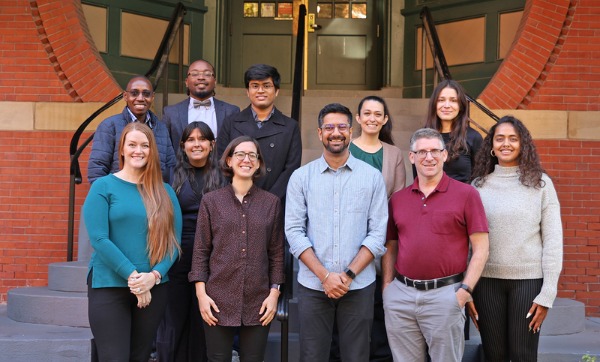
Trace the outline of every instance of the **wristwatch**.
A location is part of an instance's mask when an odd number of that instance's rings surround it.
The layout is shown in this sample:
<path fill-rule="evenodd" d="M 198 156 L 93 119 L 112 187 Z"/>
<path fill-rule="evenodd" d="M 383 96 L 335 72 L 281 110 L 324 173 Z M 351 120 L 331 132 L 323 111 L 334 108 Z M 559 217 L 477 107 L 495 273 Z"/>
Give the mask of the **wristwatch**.
<path fill-rule="evenodd" d="M 344 271 L 349 278 L 353 279 L 357 276 L 356 275 L 350 268 L 346 268 Z"/>
<path fill-rule="evenodd" d="M 472 294 L 473 290 L 467 285 L 466 284 L 462 284 L 461 283 L 460 288 L 465 290 L 466 291 L 470 294 Z"/>
<path fill-rule="evenodd" d="M 280 285 L 278 284 L 271 284 L 270 288 L 273 289 L 278 289 L 276 290 L 280 291 Z"/>

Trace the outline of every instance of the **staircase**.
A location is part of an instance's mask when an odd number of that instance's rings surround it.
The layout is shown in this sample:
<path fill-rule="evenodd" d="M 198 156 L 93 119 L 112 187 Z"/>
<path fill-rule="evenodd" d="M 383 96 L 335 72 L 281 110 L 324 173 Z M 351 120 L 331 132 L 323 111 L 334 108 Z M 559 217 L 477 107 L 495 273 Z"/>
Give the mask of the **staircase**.
<path fill-rule="evenodd" d="M 8 305 L 0 305 L 0 360 L 15 362 L 78 362 L 91 360 L 91 338 L 87 313 L 87 289 L 86 282 L 87 266 L 92 252 L 83 222 L 80 226 L 78 262 L 50 264 L 48 287 L 17 288 L 8 291 Z M 412 183 L 412 172 L 408 158 L 410 137 L 424 122 L 428 100 L 416 99 L 401 99 L 400 89 L 385 89 L 380 91 L 306 91 L 302 101 L 300 125 L 303 143 L 303 165 L 321 156 L 323 148 L 317 134 L 317 120 L 319 111 L 328 103 L 341 103 L 355 113 L 361 99 L 368 95 L 378 95 L 387 101 L 393 124 L 393 136 L 396 144 L 404 153 L 408 184 Z M 558 298 L 544 323 L 538 356 L 540 362 L 579 361 L 584 354 L 600 355 L 600 318 L 585 318 L 584 305 L 579 302 Z M 290 300 L 289 340 L 289 362 L 297 362 L 299 357 L 297 300 Z M 279 322 L 272 321 L 265 362 L 280 362 L 281 327 Z M 245 89 L 233 89 L 218 87 L 216 98 L 244 109 L 250 104 Z M 470 338 L 466 343 L 464 362 L 477 362 L 481 360 L 480 336 L 472 324 Z M 291 91 L 281 89 L 275 103 L 284 114 L 289 115 L 291 108 Z M 173 105 L 188 97 L 184 94 L 169 94 L 169 104 Z M 155 96 L 155 109 L 162 110 L 162 95 Z M 354 137 L 359 136 L 360 128 L 354 122 Z M 296 287 L 297 266 L 296 262 L 293 281 Z M 162 116 L 158 110 L 157 115 Z"/>

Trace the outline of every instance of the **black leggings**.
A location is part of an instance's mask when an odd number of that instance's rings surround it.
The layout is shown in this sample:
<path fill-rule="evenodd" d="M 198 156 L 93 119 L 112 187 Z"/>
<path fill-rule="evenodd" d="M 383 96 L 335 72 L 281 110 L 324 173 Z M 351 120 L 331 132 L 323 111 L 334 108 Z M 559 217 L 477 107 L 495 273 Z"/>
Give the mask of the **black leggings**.
<path fill-rule="evenodd" d="M 526 318 L 536 296 L 540 293 L 543 279 L 510 280 L 506 279 L 480 278 L 472 297 L 479 315 L 479 325 L 483 349 L 486 362 L 537 362 L 537 354 L 540 332 L 533 334 L 533 330 L 529 332 L 529 324 L 534 316 Z"/>
<path fill-rule="evenodd" d="M 270 325 L 264 326 L 244 326 L 238 327 L 210 326 L 204 322 L 208 361 L 211 362 L 231 362 L 232 358 L 232 347 L 235 331 L 238 330 L 239 335 L 240 349 L 239 353 L 241 362 L 263 362 L 268 338 Z"/>
<path fill-rule="evenodd" d="M 137 297 L 131 293 L 128 287 L 92 288 L 92 272 L 88 278 L 88 310 L 90 326 L 97 349 L 100 362 L 148 362 L 156 332 L 166 309 L 168 289 L 166 284 L 155 285 L 151 290 L 151 302 L 146 308 L 137 308 Z"/>

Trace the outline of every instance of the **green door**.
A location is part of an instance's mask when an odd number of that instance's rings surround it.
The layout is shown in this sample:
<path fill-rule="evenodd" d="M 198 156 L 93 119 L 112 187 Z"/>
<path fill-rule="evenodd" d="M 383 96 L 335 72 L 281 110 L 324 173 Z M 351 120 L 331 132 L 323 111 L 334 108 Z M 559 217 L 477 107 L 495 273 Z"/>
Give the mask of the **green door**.
<path fill-rule="evenodd" d="M 292 89 L 293 63 L 295 51 L 295 38 L 292 33 L 293 22 L 291 17 L 292 1 L 284 1 L 278 2 L 274 0 L 268 2 L 236 0 L 230 0 L 230 45 L 230 83 L 232 87 L 244 88 L 243 74 L 252 64 L 265 63 L 277 68 L 281 76 L 281 88 Z"/>
<path fill-rule="evenodd" d="M 352 0 L 348 1 L 328 0 L 309 0 L 308 13 L 313 14 L 316 25 L 313 32 L 308 32 L 308 89 L 333 89 L 374 90 L 380 87 L 379 75 L 382 67 L 380 63 L 380 52 L 378 45 L 378 26 L 376 4 L 376 0 Z"/>

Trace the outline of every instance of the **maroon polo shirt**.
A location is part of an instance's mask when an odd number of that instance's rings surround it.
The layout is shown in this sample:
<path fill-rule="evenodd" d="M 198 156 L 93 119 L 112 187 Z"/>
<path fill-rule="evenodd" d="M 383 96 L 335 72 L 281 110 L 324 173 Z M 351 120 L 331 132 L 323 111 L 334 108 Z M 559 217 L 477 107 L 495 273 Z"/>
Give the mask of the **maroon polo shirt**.
<path fill-rule="evenodd" d="M 479 232 L 488 232 L 486 215 L 478 192 L 471 186 L 452 179 L 445 174 L 434 191 L 427 198 L 419 189 L 417 177 L 413 185 L 395 193 L 389 201 L 389 215 L 387 240 L 398 240 L 398 255 L 395 267 L 400 274 L 412 279 L 427 280 L 445 277 L 466 271 L 469 246 L 469 235 Z"/>

